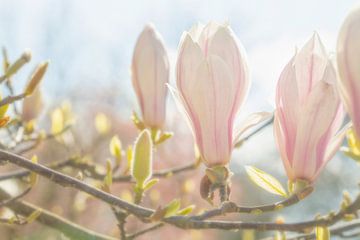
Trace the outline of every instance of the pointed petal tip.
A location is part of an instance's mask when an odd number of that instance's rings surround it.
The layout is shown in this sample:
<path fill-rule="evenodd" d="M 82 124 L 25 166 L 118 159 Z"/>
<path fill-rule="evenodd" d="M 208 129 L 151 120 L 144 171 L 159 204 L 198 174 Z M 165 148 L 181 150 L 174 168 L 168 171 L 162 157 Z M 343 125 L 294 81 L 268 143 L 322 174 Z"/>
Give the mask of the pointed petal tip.
<path fill-rule="evenodd" d="M 149 130 L 150 129 L 144 129 L 139 135 L 139 142 L 141 138 L 141 141 L 146 141 L 151 139 L 151 134 Z"/>
<path fill-rule="evenodd" d="M 155 32 L 156 30 L 154 29 L 156 29 L 154 24 L 150 22 L 146 24 L 145 25 L 143 31 L 148 31 Z"/>

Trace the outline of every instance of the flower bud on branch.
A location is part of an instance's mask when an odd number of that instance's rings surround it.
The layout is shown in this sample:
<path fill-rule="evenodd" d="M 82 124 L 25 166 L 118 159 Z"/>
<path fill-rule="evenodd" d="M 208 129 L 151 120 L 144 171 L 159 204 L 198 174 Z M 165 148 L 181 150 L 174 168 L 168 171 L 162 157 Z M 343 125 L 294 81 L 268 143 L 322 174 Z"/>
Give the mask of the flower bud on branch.
<path fill-rule="evenodd" d="M 181 106 L 184 110 L 190 124 L 195 140 L 200 152 L 202 160 L 209 169 L 216 166 L 219 169 L 227 169 L 226 165 L 229 163 L 234 145 L 234 121 L 239 109 L 243 102 L 247 93 L 249 84 L 247 65 L 245 55 L 241 45 L 228 25 L 224 24 L 219 24 L 211 22 L 205 26 L 200 25 L 196 25 L 189 31 L 184 33 L 180 44 L 177 65 L 177 92 L 175 93 Z M 227 192 L 227 180 L 221 184 L 215 181 L 207 174 L 203 179 L 201 192 L 203 197 L 207 199 L 212 198 L 213 189 L 220 188 L 224 194 Z M 228 197 L 224 196 L 222 200 L 227 200 Z"/>
<path fill-rule="evenodd" d="M 338 88 L 345 106 L 353 123 L 357 138 L 360 138 L 360 84 L 360 31 L 360 6 L 351 11 L 349 15 L 346 18 L 340 30 L 337 45 L 337 62 L 339 73 L 338 84 Z"/>
<path fill-rule="evenodd" d="M 166 84 L 169 80 L 169 62 L 162 38 L 152 25 L 147 25 L 142 32 L 139 37 L 136 44 L 133 56 L 132 65 L 132 81 L 140 106 L 144 124 L 149 128 L 161 129 L 163 127 L 165 120 L 165 114 L 167 90 Z"/>
<path fill-rule="evenodd" d="M 336 72 L 316 32 L 302 49 L 293 57 L 284 69 L 277 84 L 276 99 L 276 109 L 274 123 L 274 131 L 276 140 L 289 180 L 293 182 L 300 179 L 312 183 L 318 176 L 326 164 L 334 155 L 339 148 L 345 135 L 346 129 L 339 130 L 343 121 L 344 114 L 336 88 Z"/>

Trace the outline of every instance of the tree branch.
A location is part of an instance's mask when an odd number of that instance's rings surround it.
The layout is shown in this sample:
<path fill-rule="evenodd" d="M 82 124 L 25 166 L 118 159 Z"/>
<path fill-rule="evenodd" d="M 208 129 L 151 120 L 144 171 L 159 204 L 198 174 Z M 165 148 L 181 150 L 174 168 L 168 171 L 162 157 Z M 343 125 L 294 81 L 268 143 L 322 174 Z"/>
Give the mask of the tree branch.
<path fill-rule="evenodd" d="M 0 101 L 0 107 L 5 105 L 10 104 L 14 102 L 22 99 L 26 97 L 26 94 L 24 93 L 21 94 L 12 96 L 9 96 L 5 98 Z"/>
<path fill-rule="evenodd" d="M 94 179 L 99 180 L 103 180 L 106 175 L 96 171 L 96 166 L 85 162 L 75 161 L 78 159 L 74 157 L 63 161 L 59 161 L 49 165 L 48 167 L 52 169 L 60 169 L 66 167 L 72 167 L 84 171 L 85 173 L 88 172 L 88 176 Z M 153 177 L 164 178 L 172 175 L 177 174 L 195 169 L 199 166 L 196 162 L 179 167 L 166 169 L 158 171 L 153 173 Z M 31 171 L 25 170 L 20 170 L 0 175 L 0 181 L 17 178 L 21 178 L 29 175 Z M 133 179 L 131 175 L 113 176 L 113 182 L 129 182 Z"/>
<path fill-rule="evenodd" d="M 88 229 L 84 228 L 69 221 L 46 210 L 35 206 L 24 201 L 15 200 L 15 201 L 10 202 L 7 206 L 16 213 L 25 216 L 31 215 L 34 211 L 41 211 L 40 216 L 35 220 L 45 225 L 58 230 L 65 234 L 68 237 L 75 240 L 115 240 L 115 238 L 109 237 L 92 231 Z M 0 199 L 11 199 L 11 196 L 7 193 L 4 190 L 0 189 Z"/>
<path fill-rule="evenodd" d="M 5 181 L 3 180 L 22 178 L 28 176 L 31 172 L 27 170 L 18 170 L 16 171 L 15 171 L 7 173 L 0 175 L 0 181 Z M 69 163 L 70 162 L 74 160 L 74 158 L 72 158 L 62 161 L 58 161 L 51 164 L 47 167 L 54 169 L 57 169 L 61 168 L 66 167 Z"/>
<path fill-rule="evenodd" d="M 359 229 L 360 227 L 360 220 L 344 224 L 334 227 L 330 229 L 331 236 L 338 236 L 344 238 L 350 238 L 354 239 L 355 236 L 360 236 L 359 232 L 357 232 L 353 234 L 344 234 L 347 232 L 351 231 L 355 229 Z M 317 239 L 315 233 L 311 233 L 309 234 L 303 234 L 291 237 L 287 237 L 287 240 L 313 240 Z M 262 240 L 275 240 L 275 238 L 273 237 L 270 237 L 261 239 Z"/>
<path fill-rule="evenodd" d="M 8 205 L 14 201 L 15 201 L 23 197 L 28 193 L 30 192 L 31 188 L 32 187 L 29 187 L 24 190 L 26 191 L 24 191 L 18 195 L 14 197 L 12 197 L 8 199 L 4 200 L 0 202 L 0 207 L 2 207 Z"/>
<path fill-rule="evenodd" d="M 312 228 L 316 226 L 330 226 L 343 219 L 348 214 L 354 214 L 360 209 L 360 195 L 348 206 L 337 213 L 321 219 L 294 223 L 287 223 L 281 224 L 269 222 L 252 222 L 230 221 L 221 221 L 197 220 L 193 217 L 181 216 L 173 216 L 168 218 L 162 219 L 162 222 L 168 223 L 183 229 L 212 229 L 233 230 L 252 229 L 260 231 L 273 231 L 271 230 L 284 231 L 301 232 L 308 228 Z M 23 167 L 40 175 L 47 178 L 52 181 L 65 187 L 71 187 L 84 192 L 107 203 L 121 208 L 136 216 L 141 220 L 149 218 L 155 211 L 154 210 L 130 203 L 120 199 L 108 193 L 104 192 L 76 179 L 53 170 L 39 164 L 36 164 L 24 158 L 5 151 L 0 151 L 0 159 L 4 161 L 8 161 L 21 167 Z"/>
<path fill-rule="evenodd" d="M 132 234 L 127 236 L 126 238 L 127 240 L 131 240 L 135 239 L 135 238 L 147 233 L 151 231 L 157 230 L 157 229 L 162 227 L 163 225 L 164 227 L 164 223 L 158 223 L 148 228 L 144 229 Z"/>
<path fill-rule="evenodd" d="M 300 192 L 292 195 L 288 198 L 284 200 L 272 204 L 257 206 L 249 207 L 239 206 L 235 203 L 231 202 L 224 202 L 220 207 L 215 209 L 209 210 L 200 215 L 193 217 L 194 220 L 203 220 L 208 219 L 215 216 L 224 215 L 228 213 L 244 213 L 257 214 L 279 210 L 297 203 L 304 198 L 312 191 L 312 187 L 307 187 Z"/>

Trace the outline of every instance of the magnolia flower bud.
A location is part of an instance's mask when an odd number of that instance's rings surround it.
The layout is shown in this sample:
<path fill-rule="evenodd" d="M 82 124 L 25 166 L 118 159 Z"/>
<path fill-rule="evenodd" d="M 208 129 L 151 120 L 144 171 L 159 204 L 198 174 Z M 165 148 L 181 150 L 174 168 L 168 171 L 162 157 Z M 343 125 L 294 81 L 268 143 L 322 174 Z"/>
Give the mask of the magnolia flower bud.
<path fill-rule="evenodd" d="M 40 88 L 37 88 L 32 95 L 31 95 L 27 97 L 23 100 L 22 113 L 22 120 L 26 122 L 30 122 L 32 120 L 36 119 L 40 114 L 43 108 L 43 101 L 42 94 L 40 90 Z"/>
<path fill-rule="evenodd" d="M 31 51 L 28 49 L 26 49 L 19 59 L 17 59 L 14 63 L 10 65 L 6 72 L 6 77 L 9 77 L 16 73 L 20 68 L 31 60 L 31 55 L 32 57 Z"/>
<path fill-rule="evenodd" d="M 47 69 L 49 62 L 50 61 L 44 61 L 38 65 L 31 76 L 29 81 L 25 89 L 25 94 L 27 95 L 31 95 L 35 90 L 39 84 L 43 77 Z"/>
<path fill-rule="evenodd" d="M 299 179 L 305 180 L 311 183 L 314 181 L 328 161 L 332 158 L 342 142 L 345 132 L 337 133 L 342 123 L 344 115 L 335 85 L 336 81 L 336 72 L 317 34 L 315 34 L 306 44 L 290 61 L 284 69 L 277 84 L 276 99 L 276 109 L 274 123 L 274 131 L 278 147 L 289 179 L 294 182 Z"/>
<path fill-rule="evenodd" d="M 222 25 L 215 23 L 210 23 L 204 27 L 199 25 L 194 26 L 190 31 L 184 33 L 180 44 L 177 62 L 177 86 L 180 103 L 184 108 L 194 135 L 195 140 L 203 160 L 208 167 L 220 165 L 225 165 L 229 162 L 233 148 L 233 137 L 234 120 L 237 115 L 239 109 L 244 100 L 248 90 L 249 84 L 247 65 L 244 52 L 241 45 L 228 25 Z"/>
<path fill-rule="evenodd" d="M 144 123 L 147 127 L 154 128 L 161 128 L 165 121 L 165 114 L 167 90 L 166 84 L 169 79 L 169 66 L 168 57 L 160 35 L 151 25 L 147 25 L 142 32 L 139 37 L 136 44 L 133 56 L 132 65 L 132 81 L 140 106 Z"/>
<path fill-rule="evenodd" d="M 131 173 L 137 184 L 141 189 L 145 183 L 151 178 L 152 174 L 152 142 L 149 130 L 146 129 L 141 132 L 136 141 L 134 147 L 134 153 L 132 162 Z"/>
<path fill-rule="evenodd" d="M 343 102 L 352 121 L 357 136 L 360 140 L 360 68 L 360 7 L 358 7 L 349 14 L 342 25 L 338 38 L 337 49 L 337 61 L 340 79 L 338 79 L 339 89 Z"/>

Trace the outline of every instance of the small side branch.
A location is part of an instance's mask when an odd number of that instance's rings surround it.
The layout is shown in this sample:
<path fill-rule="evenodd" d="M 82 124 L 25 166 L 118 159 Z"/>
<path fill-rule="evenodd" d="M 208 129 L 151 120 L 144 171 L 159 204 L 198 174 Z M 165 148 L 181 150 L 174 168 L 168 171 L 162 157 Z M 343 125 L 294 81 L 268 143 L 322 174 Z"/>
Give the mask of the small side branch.
<path fill-rule="evenodd" d="M 26 97 L 26 94 L 24 93 L 21 94 L 12 96 L 9 96 L 5 98 L 0 101 L 0 107 L 8 104 L 15 103 L 13 102 L 18 101 Z"/>
<path fill-rule="evenodd" d="M 128 235 L 126 239 L 128 240 L 132 240 L 135 239 L 135 238 L 152 231 L 157 230 L 157 229 L 162 227 L 163 225 L 164 227 L 164 223 L 158 223 L 148 228 L 146 228 L 130 235 Z"/>
<path fill-rule="evenodd" d="M 272 204 L 256 206 L 249 207 L 243 206 L 239 206 L 235 203 L 231 202 L 225 202 L 218 208 L 206 211 L 202 214 L 194 217 L 191 219 L 198 220 L 203 220 L 222 215 L 229 213 L 241 213 L 258 214 L 268 212 L 276 211 L 293 205 L 299 202 L 303 198 L 304 194 L 311 190 L 311 187 L 303 189 L 301 192 L 292 195 L 286 199 Z"/>
<path fill-rule="evenodd" d="M 174 216 L 160 220 L 160 221 L 185 229 L 211 229 L 236 230 L 251 229 L 261 231 L 279 231 L 302 232 L 306 229 L 318 226 L 331 226 L 340 221 L 348 214 L 357 214 L 357 212 L 360 208 L 360 195 L 354 201 L 345 208 L 340 210 L 336 213 L 320 219 L 293 223 L 285 223 L 281 224 L 269 222 L 253 222 L 206 220 L 197 220 L 196 217 L 178 216 Z M 140 219 L 148 219 L 155 211 L 152 209 L 146 208 L 138 205 L 132 204 L 120 199 L 113 195 L 102 191 L 76 179 L 53 170 L 39 164 L 36 164 L 24 158 L 5 151 L 0 151 L 0 159 L 4 161 L 8 161 L 19 166 L 27 169 L 49 179 L 49 180 L 66 187 L 70 187 L 86 193 L 111 205 L 117 206 L 130 214 L 134 215 Z"/>
<path fill-rule="evenodd" d="M 74 158 L 62 161 L 59 161 L 49 165 L 48 167 L 52 169 L 61 169 L 65 167 L 71 167 L 77 169 L 82 170 L 88 173 L 87 175 L 92 178 L 98 180 L 103 180 L 106 175 L 98 172 L 95 166 L 91 164 L 82 162 L 79 162 Z M 195 163 L 191 163 L 180 167 L 166 169 L 154 172 L 153 176 L 160 178 L 165 178 L 172 175 L 177 174 L 195 169 L 199 166 Z M 30 171 L 26 170 L 19 170 L 1 175 L 0 176 L 0 181 L 17 178 L 21 178 L 26 176 L 30 174 Z M 129 182 L 132 180 L 132 176 L 128 175 L 123 176 L 117 176 L 113 177 L 113 182 Z"/>
<path fill-rule="evenodd" d="M 358 220 L 357 220 L 352 222 L 340 225 L 341 226 L 332 227 L 330 230 L 331 236 L 338 236 L 342 238 L 354 239 L 356 237 L 360 236 L 360 232 L 350 233 L 348 232 L 353 231 L 356 229 L 360 229 L 360 221 Z M 312 233 L 308 234 L 303 234 L 295 236 L 289 237 L 287 237 L 287 240 L 313 240 L 317 239 L 315 233 Z M 275 240 L 275 238 L 273 237 L 267 237 L 260 240 Z"/>
<path fill-rule="evenodd" d="M 6 206 L 12 203 L 12 202 L 17 200 L 23 197 L 30 192 L 31 188 L 32 187 L 29 187 L 24 190 L 26 191 L 24 191 L 18 195 L 14 197 L 12 197 L 8 199 L 6 199 L 0 202 L 0 207 Z"/>
<path fill-rule="evenodd" d="M 67 236 L 72 239 L 83 240 L 93 239 L 96 240 L 114 240 L 116 239 L 108 236 L 105 236 L 84 228 L 69 221 L 46 210 L 42 209 L 24 201 L 15 200 L 15 201 L 10 202 L 7 206 L 17 214 L 24 215 L 22 216 L 27 216 L 31 214 L 35 211 L 40 211 L 41 213 L 36 220 L 37 221 L 45 225 L 58 230 L 65 234 Z M 7 193 L 1 189 L 0 190 L 0 199 L 9 199 L 12 197 Z"/>

